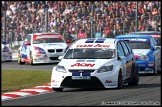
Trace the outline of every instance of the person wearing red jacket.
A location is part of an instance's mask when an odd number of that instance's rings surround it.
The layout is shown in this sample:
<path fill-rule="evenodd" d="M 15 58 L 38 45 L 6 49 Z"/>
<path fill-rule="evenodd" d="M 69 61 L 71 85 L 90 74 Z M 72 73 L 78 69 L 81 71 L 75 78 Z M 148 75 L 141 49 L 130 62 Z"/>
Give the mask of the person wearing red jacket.
<path fill-rule="evenodd" d="M 87 38 L 87 36 L 85 32 L 83 31 L 85 30 L 80 29 L 79 33 L 78 34 L 78 39 L 85 38 Z"/>

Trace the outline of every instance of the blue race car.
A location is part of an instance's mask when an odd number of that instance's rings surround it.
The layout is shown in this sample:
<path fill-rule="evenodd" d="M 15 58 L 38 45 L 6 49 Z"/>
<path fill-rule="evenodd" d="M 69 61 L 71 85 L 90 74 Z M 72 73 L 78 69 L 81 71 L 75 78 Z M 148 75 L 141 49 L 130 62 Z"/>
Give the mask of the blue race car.
<path fill-rule="evenodd" d="M 134 51 L 134 56 L 135 60 L 138 65 L 138 68 L 139 74 L 146 73 L 152 73 L 156 75 L 158 71 L 161 71 L 161 66 L 160 61 L 161 63 L 160 54 L 160 50 L 156 44 L 157 44 L 155 40 L 152 36 L 144 35 L 120 35 L 115 37 L 115 38 L 120 39 L 121 39 L 129 42 L 127 42 L 129 45 L 131 49 L 132 47 L 133 53 Z"/>

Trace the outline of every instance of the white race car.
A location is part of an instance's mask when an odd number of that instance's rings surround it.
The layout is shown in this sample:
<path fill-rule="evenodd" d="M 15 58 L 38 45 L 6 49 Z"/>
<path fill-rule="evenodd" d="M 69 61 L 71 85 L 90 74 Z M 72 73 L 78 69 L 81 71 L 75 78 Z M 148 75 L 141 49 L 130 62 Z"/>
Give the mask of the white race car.
<path fill-rule="evenodd" d="M 27 62 L 31 64 L 31 65 L 43 63 L 52 63 L 61 61 L 57 58 L 60 56 L 64 55 L 65 52 L 68 47 L 67 43 L 65 41 L 61 35 L 57 33 L 35 33 L 31 34 L 28 34 L 25 38 L 23 44 L 19 47 L 18 52 L 18 63 L 21 64 L 25 64 L 25 62 Z"/>
<path fill-rule="evenodd" d="M 10 47 L 6 44 L 3 44 L 2 42 L 1 47 L 1 61 L 3 62 L 8 61 L 12 61 L 12 51 Z"/>
<path fill-rule="evenodd" d="M 96 88 L 100 87 L 105 88 L 121 88 L 124 83 L 128 83 L 130 85 L 138 85 L 139 78 L 137 66 L 134 59 L 134 54 L 133 52 L 126 43 L 125 41 L 115 39 L 111 38 L 89 38 L 87 39 L 81 39 L 74 42 L 67 51 L 64 56 L 62 56 L 58 57 L 62 60 L 57 64 L 58 65 L 53 67 L 51 78 L 51 89 L 52 87 L 54 91 L 63 91 L 63 88 L 69 87 L 82 88 Z"/>

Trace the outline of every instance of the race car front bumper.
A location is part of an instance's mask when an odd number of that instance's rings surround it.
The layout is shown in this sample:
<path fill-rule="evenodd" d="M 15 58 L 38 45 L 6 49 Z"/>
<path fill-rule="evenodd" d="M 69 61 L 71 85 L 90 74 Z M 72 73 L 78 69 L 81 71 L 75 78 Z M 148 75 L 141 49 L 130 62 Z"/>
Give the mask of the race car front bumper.
<path fill-rule="evenodd" d="M 33 63 L 37 64 L 36 63 L 55 63 L 55 62 L 59 62 L 60 61 L 60 59 L 58 59 L 58 58 L 60 55 L 53 55 L 53 56 L 47 55 L 47 54 L 41 54 L 40 56 L 33 55 Z M 62 54 L 61 55 L 62 55 Z"/>
<path fill-rule="evenodd" d="M 136 61 L 138 65 L 138 68 L 139 74 L 150 73 L 154 73 L 154 68 L 155 64 L 154 66 L 154 61 Z"/>
<path fill-rule="evenodd" d="M 102 73 L 97 73 L 96 70 L 93 72 L 89 74 L 91 75 L 87 76 L 82 76 L 83 75 L 81 72 L 81 76 L 77 76 L 75 76 L 80 78 L 72 78 L 75 77 L 71 72 L 62 73 L 62 72 L 55 71 L 55 67 L 54 67 L 52 72 L 51 79 L 51 88 L 81 88 L 85 87 L 92 88 L 115 88 L 117 87 L 118 79 L 118 72 L 112 71 L 110 71 Z M 86 78 L 83 78 L 84 77 Z"/>

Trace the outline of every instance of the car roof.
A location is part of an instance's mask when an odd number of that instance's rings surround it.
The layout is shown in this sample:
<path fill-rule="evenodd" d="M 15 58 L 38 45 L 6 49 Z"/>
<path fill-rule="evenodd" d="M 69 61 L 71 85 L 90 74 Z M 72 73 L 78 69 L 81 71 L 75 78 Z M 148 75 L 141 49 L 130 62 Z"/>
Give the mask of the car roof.
<path fill-rule="evenodd" d="M 149 39 L 153 37 L 149 35 L 117 35 L 119 36 L 114 37 L 118 39 L 123 38 L 140 38 Z"/>
<path fill-rule="evenodd" d="M 70 48 L 76 48 L 78 44 L 79 45 L 83 45 L 94 44 L 92 45 L 99 44 L 104 44 L 114 46 L 115 42 L 120 41 L 114 38 L 86 38 L 84 39 L 80 39 L 74 42 Z"/>
<path fill-rule="evenodd" d="M 161 32 L 157 31 L 140 31 L 136 32 L 130 32 L 131 35 L 131 33 L 136 34 L 161 34 Z"/>
<path fill-rule="evenodd" d="M 150 35 L 155 38 L 161 38 L 161 32 L 155 31 L 140 31 L 138 32 L 132 32 L 129 34 L 138 35 Z"/>

